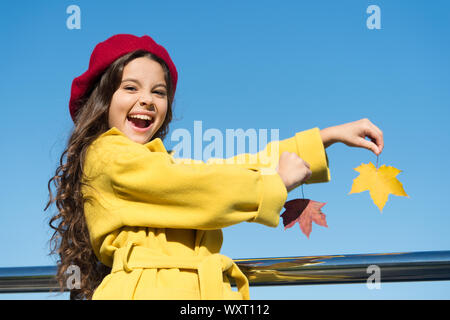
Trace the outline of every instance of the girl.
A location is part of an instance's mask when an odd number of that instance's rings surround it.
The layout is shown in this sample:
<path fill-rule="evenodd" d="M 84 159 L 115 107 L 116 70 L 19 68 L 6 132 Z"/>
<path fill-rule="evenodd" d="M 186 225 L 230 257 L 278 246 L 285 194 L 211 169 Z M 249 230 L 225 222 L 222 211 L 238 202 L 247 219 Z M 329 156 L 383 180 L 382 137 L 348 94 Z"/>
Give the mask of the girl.
<path fill-rule="evenodd" d="M 247 278 L 230 258 L 220 254 L 222 242 L 222 228 L 242 222 L 254 222 L 277 228 L 280 213 L 289 192 L 302 184 L 325 182 L 331 180 L 325 148 L 336 142 L 342 142 L 350 146 L 367 148 L 379 156 L 383 147 L 383 133 L 367 119 L 320 130 L 316 128 L 296 133 L 295 137 L 267 144 L 266 152 L 277 142 L 279 149 L 275 161 L 266 164 L 247 160 L 240 164 L 223 164 L 186 159 L 177 159 L 167 152 L 162 141 L 168 132 L 177 80 L 177 71 L 167 51 L 148 36 L 139 37 L 121 33 L 111 37 L 94 48 L 87 71 L 73 81 L 69 108 L 75 125 L 54 177 L 48 181 L 50 198 L 44 211 L 55 201 L 59 212 L 48 223 L 55 230 L 51 239 L 51 253 L 59 254 L 57 278 L 62 289 L 65 285 L 66 271 L 71 264 L 79 267 L 81 279 L 79 288 L 71 289 L 70 299 L 249 299 L 249 286 Z M 230 276 L 236 283 L 238 291 L 230 289 Z M 57 189 L 55 199 L 50 188 L 52 180 Z"/>

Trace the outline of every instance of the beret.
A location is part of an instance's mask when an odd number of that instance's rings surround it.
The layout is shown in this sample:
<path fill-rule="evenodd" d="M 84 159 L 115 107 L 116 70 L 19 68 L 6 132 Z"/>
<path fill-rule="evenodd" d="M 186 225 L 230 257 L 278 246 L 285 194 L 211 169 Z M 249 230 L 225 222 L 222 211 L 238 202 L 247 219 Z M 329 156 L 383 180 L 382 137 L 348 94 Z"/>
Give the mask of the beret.
<path fill-rule="evenodd" d="M 78 77 L 73 80 L 71 88 L 71 95 L 69 103 L 69 110 L 73 121 L 75 121 L 75 115 L 80 106 L 78 100 L 84 96 L 91 86 L 98 78 L 115 60 L 128 53 L 140 49 L 145 50 L 155 55 L 163 60 L 168 67 L 171 76 L 173 91 L 173 96 L 175 93 L 178 75 L 176 68 L 166 49 L 162 46 L 156 43 L 150 36 L 146 35 L 140 37 L 129 34 L 116 34 L 104 41 L 97 44 L 94 49 L 90 58 L 88 70 Z"/>

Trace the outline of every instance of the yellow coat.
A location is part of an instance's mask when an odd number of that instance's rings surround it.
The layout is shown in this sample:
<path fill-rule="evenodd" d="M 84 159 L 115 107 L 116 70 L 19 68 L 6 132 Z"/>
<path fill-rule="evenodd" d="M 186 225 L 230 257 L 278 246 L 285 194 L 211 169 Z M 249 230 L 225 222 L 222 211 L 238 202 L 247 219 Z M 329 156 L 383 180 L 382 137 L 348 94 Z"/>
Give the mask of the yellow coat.
<path fill-rule="evenodd" d="M 287 198 L 287 190 L 275 169 L 278 164 L 278 157 L 267 163 L 257 162 L 246 153 L 243 163 L 232 164 L 215 162 L 222 159 L 213 158 L 207 161 L 174 158 L 165 148 L 161 139 L 157 138 L 145 144 L 140 144 L 131 140 L 114 126 L 96 139 L 88 148 L 83 166 L 84 176 L 83 182 L 88 183 L 90 187 L 83 185 L 82 192 L 85 199 L 84 211 L 93 249 L 100 262 L 112 268 L 112 272 L 106 276 L 94 293 L 93 299 L 249 299 L 249 288 L 247 278 L 230 258 L 220 254 L 223 237 L 221 228 L 243 222 L 255 222 L 271 227 L 277 227 L 280 219 L 280 213 Z M 281 155 L 283 151 L 295 152 L 311 166 L 312 174 L 306 184 L 330 181 L 328 161 L 318 127 L 297 133 L 293 138 L 268 143 L 265 149 L 269 155 Z M 234 278 L 238 291 L 232 290 L 228 277 Z M 269 153 L 274 143 L 279 145 L 279 153 Z"/>

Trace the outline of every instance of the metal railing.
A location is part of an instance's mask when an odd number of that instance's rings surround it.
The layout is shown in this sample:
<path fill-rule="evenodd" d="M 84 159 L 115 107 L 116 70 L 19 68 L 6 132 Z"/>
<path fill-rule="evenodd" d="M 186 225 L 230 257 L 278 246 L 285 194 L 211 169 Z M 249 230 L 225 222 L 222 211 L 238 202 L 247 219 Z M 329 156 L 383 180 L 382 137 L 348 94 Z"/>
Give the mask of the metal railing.
<path fill-rule="evenodd" d="M 380 282 L 433 281 L 450 280 L 450 251 L 426 251 L 424 252 L 411 252 L 335 255 L 288 257 L 248 259 L 238 259 L 234 260 L 239 267 L 248 278 L 251 286 L 290 285 L 335 284 L 364 283 L 378 269 Z M 56 266 L 38 266 L 36 267 L 24 267 L 0 268 L 0 293 L 40 292 L 59 291 L 55 278 Z"/>

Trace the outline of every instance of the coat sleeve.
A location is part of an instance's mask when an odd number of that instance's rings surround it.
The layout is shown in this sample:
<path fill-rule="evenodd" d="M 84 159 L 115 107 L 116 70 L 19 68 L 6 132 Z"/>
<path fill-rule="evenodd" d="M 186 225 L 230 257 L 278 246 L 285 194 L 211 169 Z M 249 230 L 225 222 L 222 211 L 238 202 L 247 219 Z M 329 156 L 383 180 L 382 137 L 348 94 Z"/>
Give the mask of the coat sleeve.
<path fill-rule="evenodd" d="M 107 136 L 89 151 L 86 157 L 85 171 L 90 184 L 97 192 L 93 192 L 90 187 L 83 189 L 89 201 L 85 204 L 85 212 L 89 229 L 92 237 L 97 238 L 107 233 L 109 229 L 125 226 L 139 226 L 159 228 L 177 228 L 210 230 L 222 228 L 245 221 L 258 223 L 275 228 L 279 222 L 279 214 L 287 198 L 287 191 L 278 173 L 262 174 L 258 167 L 246 167 L 231 165 L 199 162 L 187 164 L 175 162 L 172 156 L 163 152 L 150 152 L 145 146 L 135 143 L 128 143 L 126 137 L 118 136 Z"/>
<path fill-rule="evenodd" d="M 262 151 L 255 154 L 251 154 L 247 153 L 224 159 L 218 158 L 212 158 L 208 159 L 207 163 L 226 164 L 232 164 L 243 167 L 250 168 L 259 168 L 262 174 L 273 174 L 278 164 L 280 156 L 284 152 L 290 152 L 295 153 L 309 164 L 313 175 L 304 184 L 327 182 L 331 180 L 328 157 L 323 144 L 319 128 L 314 128 L 296 133 L 294 137 L 278 141 L 270 141 Z M 179 163 L 199 163 L 199 160 L 185 159 L 175 159 Z"/>

